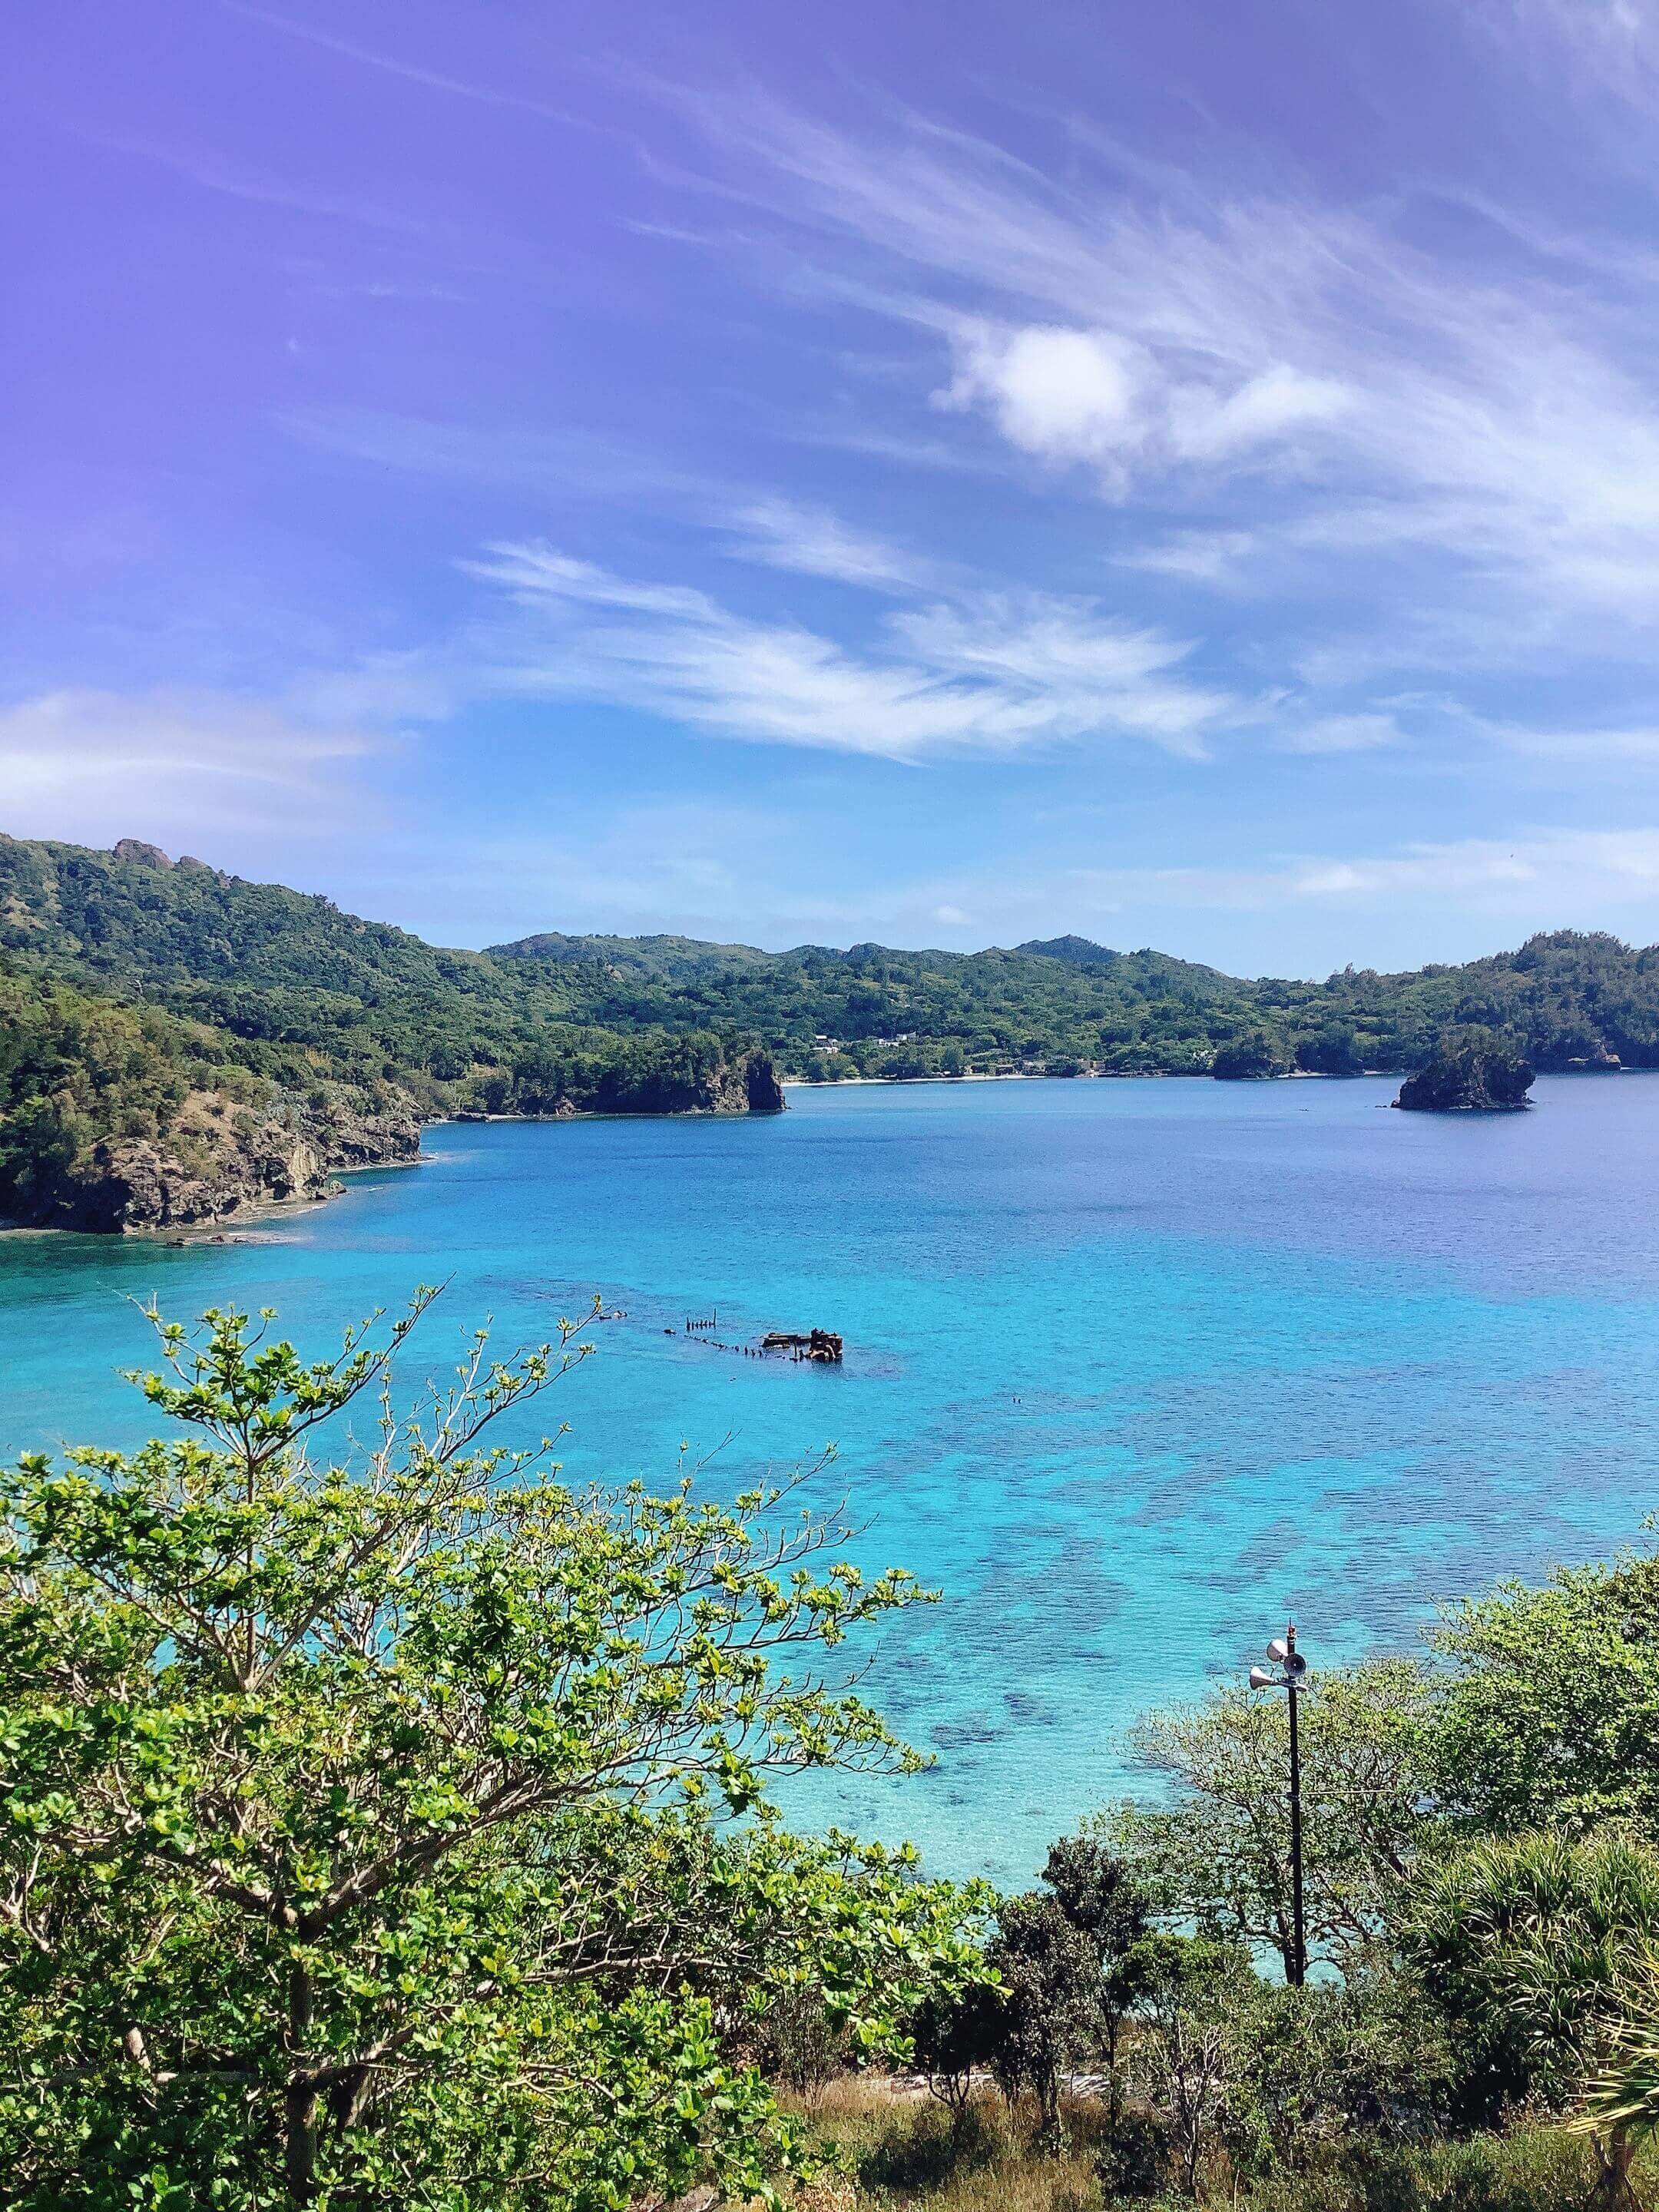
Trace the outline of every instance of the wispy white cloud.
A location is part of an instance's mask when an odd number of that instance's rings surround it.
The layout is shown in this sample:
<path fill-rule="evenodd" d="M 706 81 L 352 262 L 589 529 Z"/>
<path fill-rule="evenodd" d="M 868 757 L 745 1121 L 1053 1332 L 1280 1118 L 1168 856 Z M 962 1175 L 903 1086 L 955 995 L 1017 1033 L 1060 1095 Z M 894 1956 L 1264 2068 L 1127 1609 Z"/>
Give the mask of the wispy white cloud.
<path fill-rule="evenodd" d="M 680 509 L 704 517 L 730 495 L 727 488 L 695 471 L 674 468 L 600 436 L 565 427 L 548 428 L 518 419 L 442 420 L 374 408 L 331 406 L 284 410 L 278 417 L 282 428 L 301 443 L 354 463 L 467 486 L 501 500 L 510 495 L 627 501 L 644 507 Z"/>
<path fill-rule="evenodd" d="M 1458 907 L 1523 916 L 1528 928 L 1547 927 L 1605 904 L 1610 894 L 1653 904 L 1653 919 L 1659 921 L 1659 827 L 1621 830 L 1534 830 L 1509 839 L 1483 838 L 1415 843 L 1376 856 L 1286 858 L 1272 865 L 1079 871 L 1071 878 L 1083 902 L 1103 902 L 1109 908 L 1208 908 L 1253 911 L 1307 906 L 1360 906 L 1431 894 L 1443 911 Z"/>
<path fill-rule="evenodd" d="M 1231 586 L 1249 577 L 1251 557 L 1258 544 L 1257 535 L 1249 529 L 1184 529 L 1123 549 L 1113 556 L 1115 565 L 1215 587 Z"/>
<path fill-rule="evenodd" d="M 137 696 L 85 687 L 64 688 L 0 708 L 0 813 L 13 834 L 65 836 L 98 843 L 127 833 L 167 842 L 183 836 L 252 826 L 289 830 L 330 824 L 348 804 L 356 821 L 374 820 L 380 811 L 362 769 L 392 742 L 384 727 L 362 714 L 368 695 L 349 702 L 343 677 L 323 679 L 310 696 L 275 702 L 200 690 L 163 690 Z"/>
<path fill-rule="evenodd" d="M 507 593 L 520 620 L 497 637 L 489 685 L 525 696 L 586 697 L 624 704 L 732 738 L 836 750 L 910 762 L 941 756 L 1004 755 L 1092 738 L 1135 738 L 1192 757 L 1238 702 L 1185 673 L 1190 645 L 1116 620 L 1083 599 L 973 594 L 900 611 L 881 625 L 866 649 L 857 651 L 798 625 L 742 618 L 696 590 L 624 580 L 538 544 L 501 544 L 466 568 Z"/>
<path fill-rule="evenodd" d="M 1324 716 L 1290 726 L 1278 732 L 1274 742 L 1280 751 L 1312 756 L 1346 755 L 1401 744 L 1403 732 L 1392 714 L 1367 711 Z"/>
<path fill-rule="evenodd" d="M 220 0 L 228 12 L 280 33 L 422 88 L 496 108 L 520 112 L 568 126 L 577 119 L 571 111 L 520 91 L 486 84 L 422 65 L 242 0 Z"/>
<path fill-rule="evenodd" d="M 1373 629 L 1380 598 L 1398 611 L 1389 628 L 1399 659 L 1455 657 L 1465 621 L 1486 652 L 1494 620 L 1520 649 L 1648 653 L 1648 612 L 1659 584 L 1659 380 L 1650 360 L 1651 281 L 1574 264 L 1571 238 L 1529 246 L 1522 222 L 1473 257 L 1426 246 L 1402 210 L 1373 210 L 1237 191 L 1194 175 L 1057 183 L 986 143 L 909 118 L 860 137 L 752 98 L 700 106 L 709 137 L 806 244 L 788 279 L 908 329 L 919 355 L 915 398 L 932 401 L 932 419 L 972 416 L 1027 463 L 1086 469 L 1147 528 L 1142 566 L 1187 581 L 1237 580 L 1261 592 L 1296 586 L 1362 602 Z M 1199 500 L 1220 514 L 1195 532 L 1188 516 Z"/>
<path fill-rule="evenodd" d="M 631 803 L 624 799 L 583 814 L 579 823 L 527 818 L 521 828 L 471 832 L 421 850 L 417 872 L 398 849 L 391 853 L 386 895 L 408 913 L 413 900 L 422 934 L 470 943 L 497 941 L 547 928 L 634 933 L 668 929 L 729 937 L 735 912 L 751 913 L 774 890 L 763 860 L 784 846 L 795 825 L 787 811 L 751 801 L 705 801 L 679 797 Z"/>
<path fill-rule="evenodd" d="M 1491 726 L 1494 733 L 1515 752 L 1537 758 L 1548 758 L 1579 763 L 1594 762 L 1659 764 L 1659 726 L 1601 728 L 1559 728 L 1530 729 L 1522 726 Z"/>
<path fill-rule="evenodd" d="M 1659 11 L 1650 0 L 1465 0 L 1472 20 L 1486 32 L 1498 52 L 1513 58 L 1518 50 L 1537 76 L 1550 85 L 1559 84 L 1564 70 L 1585 88 L 1609 91 L 1624 100 L 1639 101 L 1651 95 L 1659 55 Z"/>
<path fill-rule="evenodd" d="M 779 497 L 756 500 L 736 509 L 730 520 L 735 540 L 730 550 L 742 557 L 778 568 L 844 582 L 880 592 L 908 592 L 927 587 L 939 574 L 936 565 L 872 535 L 851 529 L 836 516 L 821 508 L 808 508 Z"/>
<path fill-rule="evenodd" d="M 328 224 L 349 224 L 409 239 L 429 240 L 434 228 L 404 210 L 368 198 L 331 192 L 303 181 L 244 167 L 236 158 L 223 158 L 207 148 L 185 149 L 113 133 L 104 133 L 98 143 L 161 167 L 203 189 L 228 198 L 313 217 Z"/>

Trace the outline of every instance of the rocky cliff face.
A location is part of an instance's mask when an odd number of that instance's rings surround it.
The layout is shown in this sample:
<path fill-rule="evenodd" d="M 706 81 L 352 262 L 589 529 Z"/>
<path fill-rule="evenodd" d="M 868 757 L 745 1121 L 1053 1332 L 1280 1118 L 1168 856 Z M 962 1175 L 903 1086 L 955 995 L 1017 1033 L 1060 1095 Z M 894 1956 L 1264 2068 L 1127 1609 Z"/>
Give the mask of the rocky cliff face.
<path fill-rule="evenodd" d="M 102 1234 L 229 1221 L 263 1203 L 322 1198 L 334 1189 L 331 1170 L 413 1159 L 420 1152 L 420 1121 L 412 1101 L 395 1091 L 374 1097 L 332 1085 L 302 1100 L 276 1092 L 263 1109 L 239 1104 L 216 1092 L 191 1092 L 165 1137 L 107 1138 L 61 1169 L 32 1217 L 40 1224 Z"/>
<path fill-rule="evenodd" d="M 556 1082 L 490 1080 L 480 1086 L 475 1100 L 459 1109 L 464 1117 L 483 1118 L 496 1112 L 536 1119 L 563 1119 L 577 1115 L 743 1115 L 778 1113 L 785 1109 L 786 1099 L 775 1062 L 763 1047 L 732 1053 L 710 1037 L 644 1055 L 629 1057 L 617 1068 L 599 1071 L 596 1080 L 571 1082 L 568 1076 Z"/>
<path fill-rule="evenodd" d="M 710 1086 L 709 1104 L 704 1110 L 724 1113 L 769 1113 L 784 1111 L 786 1100 L 775 1064 L 768 1053 L 753 1050 L 740 1060 L 725 1066 Z"/>
<path fill-rule="evenodd" d="M 1407 1110 L 1493 1112 L 1520 1109 L 1529 1103 L 1528 1094 L 1534 1079 L 1533 1068 L 1507 1041 L 1492 1031 L 1471 1028 L 1443 1034 L 1432 1060 L 1422 1069 L 1407 1079 L 1393 1104 Z"/>
<path fill-rule="evenodd" d="M 693 1080 L 657 1087 L 643 1110 L 700 1114 L 762 1114 L 784 1111 L 787 1102 L 775 1065 L 769 1053 L 757 1048 L 732 1060 L 722 1060 L 718 1066 Z"/>

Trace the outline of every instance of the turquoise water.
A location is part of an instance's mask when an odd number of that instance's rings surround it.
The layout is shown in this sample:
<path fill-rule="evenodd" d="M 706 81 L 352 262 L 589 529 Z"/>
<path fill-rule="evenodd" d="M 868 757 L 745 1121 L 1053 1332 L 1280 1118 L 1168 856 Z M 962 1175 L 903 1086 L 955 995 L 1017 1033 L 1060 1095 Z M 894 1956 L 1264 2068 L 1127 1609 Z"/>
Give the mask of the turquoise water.
<path fill-rule="evenodd" d="M 939 1764 L 923 1778 L 794 1784 L 796 1815 L 915 1838 L 939 1868 L 1024 1878 L 1052 1835 L 1132 1779 L 1124 1732 L 1138 1710 L 1243 1672 L 1291 1609 L 1316 1656 L 1402 1643 L 1436 1599 L 1632 1538 L 1659 1498 L 1659 1077 L 1547 1079 L 1528 1116 L 1448 1120 L 1388 1112 L 1385 1083 L 1036 1082 L 795 1091 L 781 1120 L 459 1126 L 431 1131 L 428 1165 L 354 1177 L 347 1196 L 219 1247 L 19 1236 L 0 1239 L 0 1446 L 135 1439 L 150 1425 L 113 1370 L 146 1357 L 147 1330 L 125 1297 L 155 1293 L 174 1316 L 229 1300 L 275 1304 L 301 1345 L 321 1349 L 340 1321 L 440 1278 L 450 1287 L 416 1337 L 416 1375 L 441 1367 L 483 1314 L 505 1344 L 538 1338 L 598 1291 L 627 1314 L 599 1332 L 602 1352 L 562 1387 L 566 1465 L 578 1475 L 671 1480 L 684 1439 L 725 1491 L 839 1446 L 820 1498 L 848 1498 L 866 1561 L 907 1565 L 946 1595 L 887 1626 L 867 1691 Z M 664 1329 L 718 1306 L 723 1340 L 817 1322 L 847 1335 L 841 1370 L 740 1359 Z"/>

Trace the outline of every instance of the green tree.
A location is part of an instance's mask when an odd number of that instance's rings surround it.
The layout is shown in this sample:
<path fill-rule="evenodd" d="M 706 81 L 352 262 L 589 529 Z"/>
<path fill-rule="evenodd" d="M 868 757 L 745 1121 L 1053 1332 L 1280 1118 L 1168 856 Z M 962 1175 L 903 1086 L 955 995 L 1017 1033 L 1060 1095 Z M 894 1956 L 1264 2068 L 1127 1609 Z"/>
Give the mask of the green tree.
<path fill-rule="evenodd" d="M 990 2069 L 997 2056 L 1003 2031 L 1003 2000 L 1000 1986 L 987 1978 L 929 1993 L 911 2019 L 910 2032 L 915 2063 L 926 2075 L 930 2094 L 951 2113 L 953 2135 L 961 2136 L 969 2112 L 975 2076 Z"/>
<path fill-rule="evenodd" d="M 1214 1054 L 1211 1071 L 1215 1079 L 1227 1080 L 1261 1079 L 1284 1075 L 1291 1071 L 1291 1060 L 1284 1048 L 1268 1030 L 1257 1026 L 1222 1044 Z"/>
<path fill-rule="evenodd" d="M 1335 1076 L 1352 1076 L 1362 1073 L 1365 1062 L 1363 1049 L 1353 1030 L 1340 1022 L 1329 1022 L 1313 1034 L 1304 1037 L 1297 1048 L 1297 1065 L 1304 1071 Z"/>
<path fill-rule="evenodd" d="M 1170 1786 L 1165 1799 L 1118 1807 L 1102 1824 L 1161 1913 L 1226 1939 L 1273 1948 L 1289 1966 L 1293 1947 L 1288 1804 L 1289 1732 L 1285 1700 L 1225 1687 L 1199 1705 L 1150 1715 L 1135 1730 L 1139 1759 Z M 1372 1956 L 1400 1916 L 1417 1852 L 1431 1822 L 1425 1798 L 1435 1769 L 1429 1746 L 1435 1689 L 1429 1670 L 1403 1659 L 1310 1675 L 1301 1708 L 1306 1928 L 1309 1954 L 1350 1972 Z"/>
<path fill-rule="evenodd" d="M 1158 1948 L 1153 1938 L 1151 1897 L 1134 1869 L 1097 1837 L 1083 1833 L 1060 1838 L 1048 1851 L 1042 1878 L 1066 1917 L 1092 1948 L 1098 1979 L 1096 2003 L 1109 2081 L 1109 2118 L 1115 2124 L 1120 2113 L 1120 2045 L 1123 2025 L 1133 2008 L 1152 1984 L 1158 1971 Z"/>
<path fill-rule="evenodd" d="M 1346 2161 L 1386 2144 L 1419 2140 L 1445 2119 L 1453 2064 L 1443 2025 L 1410 1974 L 1358 1974 L 1346 1984 L 1312 1984 L 1300 1990 L 1238 1975 L 1227 1985 L 1224 2072 L 1225 2092 L 1218 2129 L 1235 2170 L 1254 2179 Z"/>
<path fill-rule="evenodd" d="M 1068 2073 L 1082 2066 L 1099 2048 L 1103 2027 L 1097 1954 L 1087 1936 L 1069 1919 L 1054 1895 L 1032 1893 L 1005 1899 L 999 1910 L 996 1931 L 987 1946 L 986 1959 L 999 1978 L 1002 1996 L 992 2068 L 1009 2100 L 1028 2090 L 1038 2103 L 1040 2142 L 1055 2147 L 1064 2141 L 1060 2104 Z"/>
<path fill-rule="evenodd" d="M 1137 2032 L 1133 2046 L 1134 2075 L 1141 2106 L 1152 2117 L 1174 2160 L 1183 2193 L 1195 2195 L 1206 2152 L 1218 2144 L 1232 2091 L 1237 2063 L 1236 2016 L 1244 1991 L 1255 1983 L 1243 1947 L 1204 1937 L 1166 1934 L 1157 1939 L 1152 1969 L 1137 2008 Z"/>
<path fill-rule="evenodd" d="M 1139 2005 L 1129 2058 L 1139 2099 L 1126 2129 L 1129 2146 L 1145 2161 L 1144 2122 L 1150 2119 L 1186 2193 L 1196 2193 L 1205 2168 L 1224 2158 L 1237 2185 L 1346 2162 L 1387 2142 L 1416 2140 L 1443 2115 L 1449 2061 L 1436 2017 L 1407 1976 L 1357 1974 L 1347 1983 L 1291 1987 L 1264 1980 L 1241 1945 L 1164 1934 L 1146 1945 L 1149 1972 Z M 1109 2174 L 1115 2156 L 1109 2143 L 1104 2170 Z"/>
<path fill-rule="evenodd" d="M 921 1881 L 910 1858 L 786 1838 L 764 1809 L 767 1773 L 799 1765 L 910 1763 L 873 1712 L 793 1662 L 920 1594 L 899 1572 L 869 1581 L 832 1553 L 842 1532 L 811 1512 L 776 1528 L 787 1486 L 715 1504 L 681 1484 L 665 1496 L 567 1487 L 542 1447 L 510 1450 L 492 1436 L 585 1354 L 577 1334 L 505 1364 L 475 1340 L 454 1382 L 404 1417 L 393 1413 L 389 1363 L 431 1294 L 383 1334 L 350 1330 L 339 1356 L 311 1363 L 238 1313 L 210 1313 L 198 1334 L 157 1320 L 163 1359 L 143 1390 L 180 1434 L 131 1454 L 79 1449 L 60 1468 L 31 1455 L 5 1480 L 0 1558 L 0 2159 L 10 2202 L 36 2212 L 128 2208 L 441 2205 L 599 2212 L 709 2174 L 741 2195 L 799 2154 L 758 2076 L 733 2057 L 768 1992 L 811 1984 L 859 2047 L 902 2047 L 902 2022 L 931 1987 L 978 1970 L 971 1939 L 979 1899 Z M 379 1401 L 378 1432 L 354 1447 L 346 1416 Z"/>
<path fill-rule="evenodd" d="M 1629 1821 L 1659 1835 L 1659 1557 L 1629 1553 L 1613 1564 L 1559 1570 L 1542 1588 L 1508 1583 L 1453 1611 L 1435 1639 L 1451 1671 L 1437 1731 L 1437 1792 L 1450 1814 L 1470 1830 L 1506 1832 L 1549 1826 L 1584 1833 L 1607 1821 Z"/>

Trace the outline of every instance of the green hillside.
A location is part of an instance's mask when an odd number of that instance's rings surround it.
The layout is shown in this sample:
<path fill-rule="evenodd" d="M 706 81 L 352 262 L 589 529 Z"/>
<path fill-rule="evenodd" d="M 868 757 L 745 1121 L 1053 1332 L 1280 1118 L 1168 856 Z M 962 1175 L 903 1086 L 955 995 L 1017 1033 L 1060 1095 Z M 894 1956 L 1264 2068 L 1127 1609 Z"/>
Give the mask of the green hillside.
<path fill-rule="evenodd" d="M 404 932 L 341 913 L 330 901 L 242 879 L 127 842 L 110 852 L 0 838 L 0 981 L 9 1015 L 0 1093 L 0 1212 L 13 1218 L 97 1229 L 221 1218 L 264 1198 L 318 1194 L 331 1168 L 408 1157 L 417 1148 L 419 1120 L 442 1113 L 569 1114 L 771 1111 L 782 1103 L 770 1061 L 733 1034 L 679 1022 L 670 1030 L 631 1022 L 617 1031 L 596 1022 L 583 976 L 431 947 Z"/>
<path fill-rule="evenodd" d="M 125 842 L 112 853 L 0 838 L 0 954 L 14 969 L 129 1001 L 146 1001 L 224 1033 L 227 1050 L 244 1066 L 287 1082 L 304 1081 L 320 1070 L 343 1080 L 398 1082 L 428 1110 L 551 1111 L 561 1099 L 575 1110 L 669 1110 L 676 1086 L 701 1083 L 721 1065 L 731 1040 L 684 1035 L 702 1025 L 676 1021 L 674 1038 L 635 1034 L 649 1024 L 624 1020 L 625 1035 L 608 1034 L 596 1008 L 607 994 L 579 963 L 537 970 L 479 953 L 434 948 L 408 933 L 343 913 L 327 899 L 236 878 L 187 857 L 173 864 L 155 848 Z"/>
<path fill-rule="evenodd" d="M 1219 1055 L 1243 1070 L 1404 1068 L 1421 1064 L 1447 1024 L 1480 1024 L 1505 1031 L 1541 1070 L 1613 1058 L 1632 1066 L 1659 1066 L 1659 946 L 1637 951 L 1608 935 L 1560 932 L 1467 964 L 1395 975 L 1349 969 L 1322 981 L 1240 978 L 1146 949 L 1122 953 L 1073 936 L 973 953 L 808 945 L 777 953 L 668 935 L 634 939 L 544 933 L 477 952 L 436 948 L 404 931 L 343 913 L 326 899 L 246 881 L 128 842 L 106 854 L 67 845 L 0 839 L 0 958 L 24 971 L 117 999 L 149 1003 L 226 1034 L 228 1052 L 252 1071 L 296 1082 L 321 1069 L 339 1079 L 400 1083 L 428 1109 L 534 1110 L 655 1095 L 700 1080 L 742 1040 L 758 1040 L 790 1073 L 901 1073 L 1042 1065 L 1118 1073 L 1208 1073 Z"/>
<path fill-rule="evenodd" d="M 541 936 L 491 948 L 500 963 L 532 967 L 555 992 L 580 988 L 594 1019 L 616 1026 L 728 1022 L 762 1039 L 787 1072 L 813 1075 L 948 1073 L 1039 1065 L 1056 1072 L 1271 1074 L 1292 1069 L 1333 1073 L 1415 1067 L 1429 1056 L 1443 1026 L 1474 1023 L 1505 1030 L 1535 1066 L 1546 1071 L 1615 1059 L 1630 1066 L 1659 1066 L 1659 946 L 1636 951 L 1608 935 L 1560 932 L 1469 964 L 1393 975 L 1348 969 L 1321 982 L 1268 978 L 1246 981 L 1151 951 L 1121 953 L 1074 936 L 964 955 L 859 945 L 846 951 L 807 945 L 775 955 L 671 939 L 640 939 L 649 957 L 632 957 L 634 940 Z"/>
<path fill-rule="evenodd" d="M 1263 1075 L 1419 1067 L 1449 1025 L 1490 1027 L 1540 1071 L 1594 1065 L 1659 1066 L 1659 948 L 1635 951 L 1607 935 L 1559 932 L 1467 965 L 1392 975 L 1349 969 L 1322 981 L 1238 978 L 1146 949 L 1122 953 L 1073 935 L 972 953 L 807 945 L 779 953 L 665 934 L 639 939 L 545 933 L 477 952 L 445 949 L 279 885 L 257 884 L 126 840 L 111 852 L 0 838 L 0 982 L 7 993 L 8 1032 L 0 1103 L 0 1211 L 30 1220 L 213 1218 L 255 1198 L 320 1188 L 330 1167 L 409 1155 L 420 1119 L 443 1113 L 746 1112 L 776 1109 L 776 1070 L 819 1079 L 1006 1072 Z"/>

